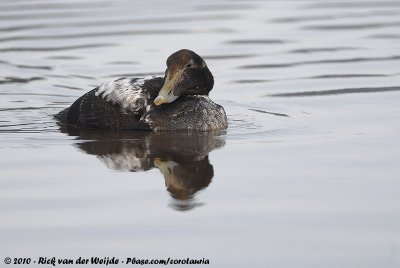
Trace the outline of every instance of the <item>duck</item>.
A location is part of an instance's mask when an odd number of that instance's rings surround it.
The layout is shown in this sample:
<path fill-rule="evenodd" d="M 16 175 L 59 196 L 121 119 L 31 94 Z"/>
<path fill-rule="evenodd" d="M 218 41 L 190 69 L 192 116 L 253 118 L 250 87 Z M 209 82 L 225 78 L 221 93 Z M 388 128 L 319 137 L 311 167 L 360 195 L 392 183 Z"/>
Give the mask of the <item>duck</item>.
<path fill-rule="evenodd" d="M 214 85 L 214 78 L 203 58 L 191 50 L 183 49 L 175 52 L 168 57 L 166 63 L 167 67 L 164 77 L 119 77 L 103 83 L 80 97 L 67 108 L 66 108 L 54 116 L 61 123 L 86 128 L 96 128 L 120 130 L 134 130 L 165 131 L 176 130 L 199 131 L 225 130 L 228 126 L 226 113 L 223 107 L 215 103 L 210 99 L 209 94 Z"/>

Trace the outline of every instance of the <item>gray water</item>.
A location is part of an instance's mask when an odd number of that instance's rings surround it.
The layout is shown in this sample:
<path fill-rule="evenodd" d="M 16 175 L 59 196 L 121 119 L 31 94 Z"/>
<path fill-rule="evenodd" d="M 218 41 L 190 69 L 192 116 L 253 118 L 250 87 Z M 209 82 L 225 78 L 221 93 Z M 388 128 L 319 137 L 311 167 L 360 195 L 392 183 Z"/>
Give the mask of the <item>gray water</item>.
<path fill-rule="evenodd" d="M 211 263 L 205 267 L 400 267 L 400 123 L 400 1 L 190 1 L 95 1 L 5 0 L 0 2 L 0 263 L 6 257 L 78 257 L 105 256 L 147 258 L 207 258 Z M 227 132 L 216 135 L 171 133 L 163 134 L 71 130 L 58 127 L 52 116 L 86 92 L 108 79 L 123 75 L 138 76 L 163 75 L 167 56 L 182 48 L 192 49 L 204 57 L 217 82 L 210 97 L 225 108 L 230 123 Z"/>

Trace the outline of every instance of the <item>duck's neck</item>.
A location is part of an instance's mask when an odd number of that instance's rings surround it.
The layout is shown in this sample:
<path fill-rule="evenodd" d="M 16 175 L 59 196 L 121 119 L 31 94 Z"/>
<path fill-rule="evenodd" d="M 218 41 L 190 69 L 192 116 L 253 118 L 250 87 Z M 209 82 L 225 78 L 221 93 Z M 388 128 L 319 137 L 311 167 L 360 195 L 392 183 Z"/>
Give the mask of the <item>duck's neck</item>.
<path fill-rule="evenodd" d="M 200 83 L 195 87 L 186 89 L 183 95 L 205 95 L 207 96 L 212 89 L 214 84 L 214 80 L 213 76 L 207 67 L 206 66 L 206 70 L 202 73 L 203 77 L 201 77 L 201 79 L 202 83 Z"/>

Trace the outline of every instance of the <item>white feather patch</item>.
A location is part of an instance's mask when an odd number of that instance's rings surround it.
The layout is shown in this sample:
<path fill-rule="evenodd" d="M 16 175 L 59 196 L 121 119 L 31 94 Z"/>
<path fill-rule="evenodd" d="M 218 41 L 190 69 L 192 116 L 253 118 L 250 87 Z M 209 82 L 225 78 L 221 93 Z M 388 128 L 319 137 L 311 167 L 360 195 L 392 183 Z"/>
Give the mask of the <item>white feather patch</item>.
<path fill-rule="evenodd" d="M 148 93 L 143 90 L 143 86 L 146 81 L 154 77 L 148 77 L 136 79 L 132 78 L 124 77 L 122 78 L 117 78 L 113 80 L 105 82 L 99 86 L 96 92 L 96 96 L 98 96 L 104 100 L 112 104 L 118 105 L 123 113 L 137 112 L 146 107 L 149 96 Z"/>

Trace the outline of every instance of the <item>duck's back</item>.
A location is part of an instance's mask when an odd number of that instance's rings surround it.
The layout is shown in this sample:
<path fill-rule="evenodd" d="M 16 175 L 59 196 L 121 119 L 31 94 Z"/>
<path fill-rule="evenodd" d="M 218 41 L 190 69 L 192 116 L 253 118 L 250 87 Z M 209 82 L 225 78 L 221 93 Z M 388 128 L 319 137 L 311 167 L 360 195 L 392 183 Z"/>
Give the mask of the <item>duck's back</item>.
<path fill-rule="evenodd" d="M 163 84 L 163 78 L 151 78 L 143 79 L 122 77 L 104 83 L 98 87 L 88 92 L 78 99 L 69 107 L 59 113 L 55 117 L 61 122 L 67 124 L 72 124 L 85 127 L 96 128 L 125 129 L 148 129 L 147 125 L 140 121 L 141 117 L 145 114 L 154 100 Z"/>

